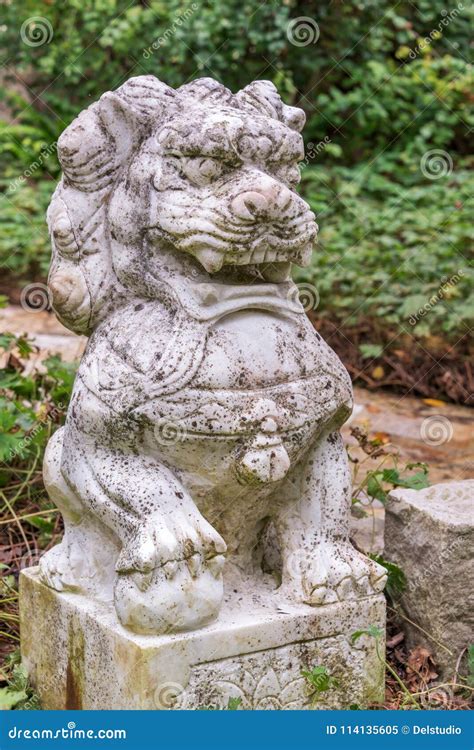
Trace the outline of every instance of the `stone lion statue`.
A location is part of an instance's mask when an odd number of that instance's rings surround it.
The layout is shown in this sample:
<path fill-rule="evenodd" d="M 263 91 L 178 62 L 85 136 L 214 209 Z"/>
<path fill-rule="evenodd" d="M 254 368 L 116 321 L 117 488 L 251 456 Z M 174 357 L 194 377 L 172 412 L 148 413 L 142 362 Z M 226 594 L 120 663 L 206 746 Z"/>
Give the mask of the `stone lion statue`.
<path fill-rule="evenodd" d="M 140 76 L 107 93 L 78 116 L 60 137 L 58 149 L 63 175 L 47 211 L 53 251 L 49 282 L 55 313 L 67 328 L 90 337 L 80 365 L 65 425 L 50 440 L 45 457 L 45 483 L 51 499 L 58 505 L 66 521 L 63 541 L 43 556 L 40 567 L 43 581 L 53 589 L 79 592 L 114 605 L 122 625 L 136 632 L 160 634 L 198 628 L 218 616 L 226 579 L 233 588 L 264 585 L 275 588 L 275 602 L 303 602 L 312 607 L 382 591 L 386 571 L 351 547 L 348 534 L 351 481 L 339 429 L 351 412 L 351 384 L 345 368 L 308 321 L 290 276 L 290 264 L 308 265 L 317 231 L 314 214 L 295 191 L 303 152 L 303 111 L 285 105 L 271 82 L 256 81 L 235 94 L 213 79 L 203 78 L 174 90 L 152 76 Z"/>

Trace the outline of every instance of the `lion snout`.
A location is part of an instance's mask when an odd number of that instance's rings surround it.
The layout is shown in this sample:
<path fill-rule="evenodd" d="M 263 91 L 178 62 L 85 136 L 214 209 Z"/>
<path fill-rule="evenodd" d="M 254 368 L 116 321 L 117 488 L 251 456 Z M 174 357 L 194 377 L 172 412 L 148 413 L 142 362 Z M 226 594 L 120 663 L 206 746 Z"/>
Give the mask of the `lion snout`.
<path fill-rule="evenodd" d="M 293 199 L 293 193 L 285 186 L 275 182 L 266 186 L 245 190 L 232 199 L 230 206 L 231 213 L 238 218 L 253 221 L 257 220 L 264 221 L 272 221 L 278 219 L 287 210 Z"/>

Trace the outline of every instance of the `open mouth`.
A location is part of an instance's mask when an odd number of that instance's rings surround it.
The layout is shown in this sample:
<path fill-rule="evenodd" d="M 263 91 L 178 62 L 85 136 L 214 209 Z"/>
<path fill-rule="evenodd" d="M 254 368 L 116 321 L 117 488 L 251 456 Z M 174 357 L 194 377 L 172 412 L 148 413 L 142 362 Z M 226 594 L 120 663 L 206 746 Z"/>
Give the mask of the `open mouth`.
<path fill-rule="evenodd" d="M 287 220 L 269 224 L 239 225 L 234 222 L 221 219 L 216 223 L 205 220 L 183 222 L 178 232 L 168 232 L 162 229 L 151 229 L 152 233 L 156 233 L 177 248 L 196 257 L 208 273 L 217 273 L 224 265 L 249 265 L 265 263 L 295 263 L 302 266 L 308 265 L 311 259 L 312 245 L 316 237 L 318 227 L 311 212 L 305 211 L 300 215 Z"/>

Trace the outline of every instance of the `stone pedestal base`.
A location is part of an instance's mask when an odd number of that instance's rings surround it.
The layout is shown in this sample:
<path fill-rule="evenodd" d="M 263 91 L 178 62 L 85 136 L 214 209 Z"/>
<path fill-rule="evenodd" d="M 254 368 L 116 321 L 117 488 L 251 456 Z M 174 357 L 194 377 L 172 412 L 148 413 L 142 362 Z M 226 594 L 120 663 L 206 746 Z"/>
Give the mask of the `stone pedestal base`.
<path fill-rule="evenodd" d="M 21 572 L 21 611 L 22 658 L 45 709 L 175 709 L 228 708 L 230 698 L 240 698 L 239 708 L 255 709 L 349 708 L 352 703 L 361 706 L 384 699 L 384 668 L 377 656 L 373 637 L 363 636 L 352 645 L 351 634 L 372 625 L 385 628 L 385 601 L 382 595 L 352 602 L 333 604 L 318 608 L 288 603 L 276 595 L 270 580 L 246 588 L 247 594 L 235 594 L 230 587 L 219 620 L 195 632 L 161 636 L 140 636 L 126 631 L 117 621 L 113 608 L 76 594 L 57 593 L 40 583 L 36 567 Z M 315 704 L 311 698 L 311 688 L 300 672 L 324 665 L 338 685 L 320 694 Z"/>

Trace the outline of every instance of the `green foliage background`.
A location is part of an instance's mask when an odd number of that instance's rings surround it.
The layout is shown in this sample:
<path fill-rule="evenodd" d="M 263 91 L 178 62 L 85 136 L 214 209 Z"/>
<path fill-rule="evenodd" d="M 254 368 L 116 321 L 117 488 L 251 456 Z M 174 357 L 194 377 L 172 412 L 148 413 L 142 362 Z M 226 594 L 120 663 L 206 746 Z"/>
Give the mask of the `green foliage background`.
<path fill-rule="evenodd" d="M 468 148 L 474 122 L 469 34 L 474 8 L 466 2 L 448 7 L 444 1 L 392 2 L 385 0 L 338 0 L 323 2 L 284 2 L 144 0 L 23 0 L 2 6 L 2 55 L 5 64 L 0 93 L 6 114 L 0 125 L 0 265 L 20 283 L 45 276 L 50 251 L 43 215 L 59 172 L 53 143 L 76 114 L 104 91 L 119 86 L 128 76 L 152 73 L 174 86 L 203 75 L 211 75 L 235 90 L 256 78 L 272 79 L 289 102 L 303 107 L 309 116 L 305 133 L 309 154 L 302 168 L 302 191 L 319 217 L 320 239 L 311 268 L 298 272 L 298 279 L 316 286 L 320 299 L 318 315 L 330 317 L 338 326 L 370 324 L 373 340 L 387 342 L 406 330 L 424 340 L 436 335 L 454 343 L 464 336 L 473 317 L 472 278 L 469 267 L 473 236 L 472 217 L 474 185 Z M 292 44 L 288 37 L 289 20 L 307 16 L 318 23 L 320 39 L 303 47 Z M 49 43 L 34 47 L 22 41 L 21 25 L 33 16 L 47 19 L 54 33 Z M 439 179 L 428 179 L 419 167 L 423 155 L 434 149 L 444 151 L 451 166 Z M 406 321 L 461 269 L 461 279 L 412 329 Z M 166 40 L 150 51 L 154 41 L 165 35 Z"/>

